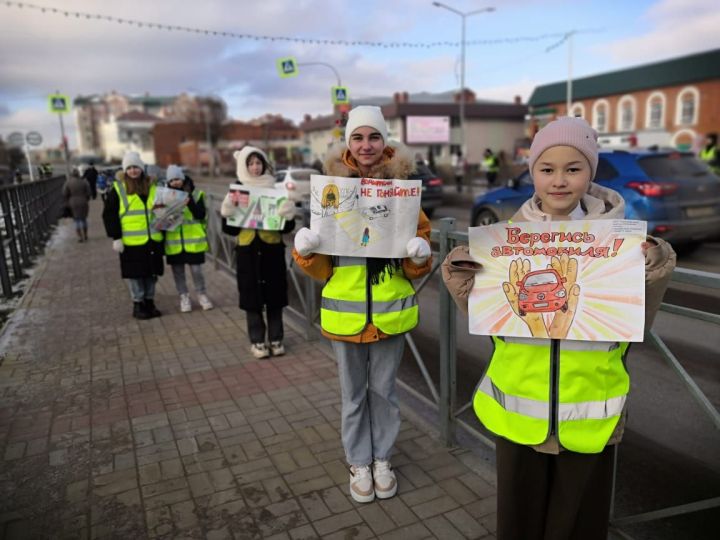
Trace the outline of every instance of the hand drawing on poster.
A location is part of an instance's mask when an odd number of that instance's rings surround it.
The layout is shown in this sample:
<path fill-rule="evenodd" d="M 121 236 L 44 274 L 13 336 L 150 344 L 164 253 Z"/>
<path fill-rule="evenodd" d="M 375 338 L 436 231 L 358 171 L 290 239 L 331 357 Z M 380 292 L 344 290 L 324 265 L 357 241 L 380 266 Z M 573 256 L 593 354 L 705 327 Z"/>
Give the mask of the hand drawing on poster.
<path fill-rule="evenodd" d="M 183 213 L 188 201 L 189 195 L 186 191 L 160 186 L 156 188 L 156 192 L 152 205 L 153 219 L 151 226 L 155 231 L 172 231 L 183 223 Z"/>
<path fill-rule="evenodd" d="M 320 236 L 320 245 L 316 252 L 335 255 L 365 257 L 402 258 L 407 255 L 407 242 L 416 236 L 418 215 L 420 210 L 421 180 L 352 178 L 311 175 L 311 229 Z"/>
<path fill-rule="evenodd" d="M 484 268 L 476 274 L 474 287 L 469 298 L 470 332 L 474 334 L 598 341 L 642 341 L 644 330 L 644 258 L 641 247 L 646 235 L 646 222 L 623 220 L 504 223 L 470 229 L 470 253 Z"/>
<path fill-rule="evenodd" d="M 227 223 L 234 227 L 268 230 L 282 230 L 285 224 L 285 219 L 278 214 L 278 210 L 283 202 L 288 199 L 287 193 L 273 188 L 261 188 L 232 183 L 229 190 L 230 196 L 236 207 L 236 213 L 227 218 Z"/>

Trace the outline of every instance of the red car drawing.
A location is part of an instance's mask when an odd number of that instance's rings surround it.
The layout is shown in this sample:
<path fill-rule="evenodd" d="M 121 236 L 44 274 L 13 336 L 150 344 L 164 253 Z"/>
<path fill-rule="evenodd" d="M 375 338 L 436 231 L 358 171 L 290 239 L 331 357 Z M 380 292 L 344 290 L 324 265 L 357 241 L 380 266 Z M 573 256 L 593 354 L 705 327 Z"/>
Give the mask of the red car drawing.
<path fill-rule="evenodd" d="M 552 312 L 560 310 L 564 312 L 568 309 L 565 289 L 563 283 L 567 280 L 554 269 L 547 269 L 530 272 L 521 281 L 516 282 L 519 289 L 519 315 L 523 316 L 531 312 Z"/>

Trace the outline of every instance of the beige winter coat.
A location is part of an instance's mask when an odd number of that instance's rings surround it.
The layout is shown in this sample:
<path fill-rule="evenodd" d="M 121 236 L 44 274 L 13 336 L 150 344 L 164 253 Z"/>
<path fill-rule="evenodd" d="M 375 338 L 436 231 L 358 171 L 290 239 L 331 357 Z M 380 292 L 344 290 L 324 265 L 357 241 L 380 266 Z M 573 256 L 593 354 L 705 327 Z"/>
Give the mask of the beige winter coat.
<path fill-rule="evenodd" d="M 647 250 L 645 265 L 645 329 L 651 327 L 676 264 L 676 256 L 670 244 L 661 239 L 648 236 L 647 241 L 654 245 Z M 482 270 L 481 266 L 472 259 L 467 246 L 459 246 L 450 252 L 441 266 L 443 279 L 448 290 L 460 310 L 467 314 L 468 308 L 468 297 L 473 287 L 475 273 Z M 586 214 L 583 220 L 614 219 L 624 219 L 624 200 L 617 192 L 592 183 L 587 194 L 581 199 L 581 205 Z M 564 219 L 542 213 L 538 197 L 535 195 L 527 201 L 509 221 L 516 222 L 559 220 Z M 558 453 L 561 449 L 555 437 L 550 437 L 546 442 L 533 448 L 538 451 L 546 453 Z M 616 444 L 621 440 L 624 429 L 626 414 L 625 410 L 607 444 Z"/>

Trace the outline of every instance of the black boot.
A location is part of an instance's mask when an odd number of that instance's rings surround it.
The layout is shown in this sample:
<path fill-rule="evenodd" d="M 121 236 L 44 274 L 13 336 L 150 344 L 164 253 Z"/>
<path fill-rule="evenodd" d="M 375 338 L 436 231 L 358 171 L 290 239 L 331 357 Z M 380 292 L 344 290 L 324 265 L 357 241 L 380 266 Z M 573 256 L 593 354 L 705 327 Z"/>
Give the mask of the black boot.
<path fill-rule="evenodd" d="M 151 316 L 146 310 L 143 302 L 134 302 L 133 313 L 133 317 L 137 319 L 144 320 L 151 318 Z"/>
<path fill-rule="evenodd" d="M 154 299 L 145 299 L 144 304 L 145 310 L 149 317 L 160 317 L 162 314 L 157 308 L 154 303 Z"/>

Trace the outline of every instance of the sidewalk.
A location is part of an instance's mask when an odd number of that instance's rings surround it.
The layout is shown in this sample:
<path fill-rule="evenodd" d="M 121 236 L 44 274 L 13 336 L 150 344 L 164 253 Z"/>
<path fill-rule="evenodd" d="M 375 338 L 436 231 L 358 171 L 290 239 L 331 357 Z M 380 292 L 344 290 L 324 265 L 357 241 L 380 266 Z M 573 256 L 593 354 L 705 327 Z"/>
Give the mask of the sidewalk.
<path fill-rule="evenodd" d="M 286 323 L 286 356 L 260 362 L 249 355 L 243 312 L 238 308 L 234 278 L 205 265 L 209 294 L 217 306 L 213 311 L 181 314 L 169 269 L 160 281 L 156 303 L 165 315 L 146 322 L 131 318 L 132 305 L 126 285 L 119 277 L 119 263 L 102 229 L 99 200 L 91 203 L 90 242 L 78 244 L 70 221 L 63 219 L 35 273 L 23 300 L 0 336 L 0 538 L 207 538 L 278 539 L 353 538 L 421 539 L 494 538 L 495 522 L 494 470 L 467 449 L 444 449 L 419 421 L 404 419 L 393 462 L 398 474 L 399 493 L 392 499 L 359 505 L 347 493 L 348 474 L 339 436 L 340 399 L 334 362 L 323 341 L 307 342 Z"/>

